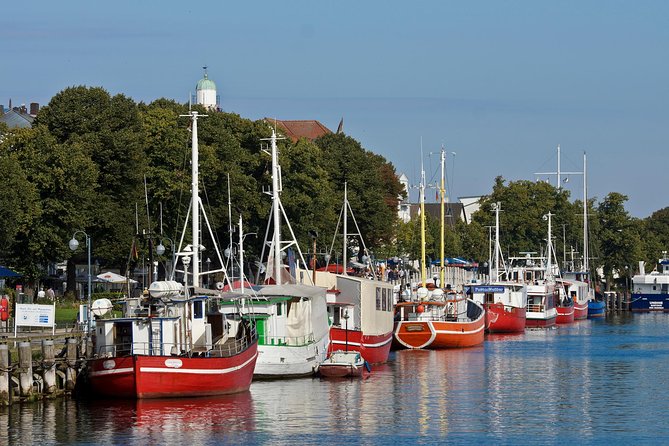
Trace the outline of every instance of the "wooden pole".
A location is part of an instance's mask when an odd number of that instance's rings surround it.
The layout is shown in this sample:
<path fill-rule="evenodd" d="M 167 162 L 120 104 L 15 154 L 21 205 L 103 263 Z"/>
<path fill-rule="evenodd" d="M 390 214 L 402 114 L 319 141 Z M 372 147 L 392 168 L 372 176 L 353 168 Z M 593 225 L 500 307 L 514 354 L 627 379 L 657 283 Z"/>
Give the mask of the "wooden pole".
<path fill-rule="evenodd" d="M 0 344 L 0 406 L 6 406 L 12 403 L 10 388 L 11 378 L 9 349 L 7 344 Z"/>
<path fill-rule="evenodd" d="M 43 391 L 45 395 L 51 395 L 55 393 L 57 388 L 56 385 L 56 372 L 54 350 L 54 340 L 42 340 L 42 362 L 43 370 L 42 375 L 44 383 Z"/>
<path fill-rule="evenodd" d="M 20 396 L 24 398 L 31 398 L 32 395 L 33 383 L 32 354 L 30 342 L 20 342 L 18 347 L 19 359 L 19 384 Z"/>
<path fill-rule="evenodd" d="M 68 338 L 66 346 L 67 348 L 67 365 L 65 381 L 65 389 L 69 391 L 73 391 L 75 387 L 76 381 L 76 372 L 77 350 L 77 345 L 78 343 L 76 338 Z"/>

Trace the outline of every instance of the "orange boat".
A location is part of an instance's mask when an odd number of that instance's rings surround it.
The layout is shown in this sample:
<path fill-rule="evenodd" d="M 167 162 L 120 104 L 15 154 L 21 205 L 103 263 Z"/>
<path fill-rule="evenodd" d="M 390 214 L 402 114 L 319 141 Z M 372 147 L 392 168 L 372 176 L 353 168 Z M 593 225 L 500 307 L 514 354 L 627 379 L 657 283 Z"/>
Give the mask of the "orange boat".
<path fill-rule="evenodd" d="M 439 293 L 435 293 L 431 300 L 416 302 L 401 302 L 396 305 L 394 337 L 393 346 L 398 349 L 441 349 L 471 347 L 482 344 L 484 340 L 485 318 L 485 312 L 482 306 L 470 299 L 458 294 L 451 294 L 445 299 L 438 299 Z"/>

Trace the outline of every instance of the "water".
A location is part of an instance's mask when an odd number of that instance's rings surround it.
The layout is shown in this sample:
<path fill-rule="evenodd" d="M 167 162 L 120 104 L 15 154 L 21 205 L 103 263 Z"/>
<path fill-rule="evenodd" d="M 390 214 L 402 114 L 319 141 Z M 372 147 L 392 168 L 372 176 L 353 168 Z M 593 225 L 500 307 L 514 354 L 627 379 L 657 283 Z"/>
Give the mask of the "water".
<path fill-rule="evenodd" d="M 391 354 L 389 363 L 374 367 L 371 377 L 363 380 L 328 381 L 317 379 L 253 382 L 250 392 L 224 397 L 179 400 L 117 401 L 88 401 L 60 400 L 0 409 L 0 430 L 10 433 L 0 436 L 0 441 L 13 445 L 36 444 L 137 444 L 146 445 L 176 443 L 191 445 L 228 444 L 360 444 L 364 445 L 469 443 L 520 444 L 605 444 L 660 443 L 669 440 L 668 408 L 669 315 L 657 314 L 635 315 L 627 314 L 599 321 L 580 321 L 568 327 L 509 336 L 489 336 L 481 348 L 445 351 L 402 351 Z"/>

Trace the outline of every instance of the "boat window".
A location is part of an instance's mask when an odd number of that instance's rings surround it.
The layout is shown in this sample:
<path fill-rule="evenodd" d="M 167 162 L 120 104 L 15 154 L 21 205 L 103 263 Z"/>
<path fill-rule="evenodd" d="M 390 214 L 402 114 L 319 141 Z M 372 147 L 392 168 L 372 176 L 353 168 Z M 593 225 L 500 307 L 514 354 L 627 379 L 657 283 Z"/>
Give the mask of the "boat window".
<path fill-rule="evenodd" d="M 194 319 L 202 319 L 204 314 L 203 310 L 203 306 L 204 302 L 202 301 L 194 301 L 193 304 L 193 309 Z"/>
<path fill-rule="evenodd" d="M 338 326 L 342 325 L 341 324 L 341 308 L 339 307 L 335 307 L 335 310 L 333 316 L 333 325 Z"/>
<path fill-rule="evenodd" d="M 386 311 L 387 309 L 387 290 L 384 288 L 382 291 L 382 311 Z"/>
<path fill-rule="evenodd" d="M 494 303 L 494 293 L 485 293 L 485 302 L 488 303 Z"/>
<path fill-rule="evenodd" d="M 281 316 L 282 315 L 282 311 L 283 303 L 280 302 L 276 304 L 276 314 L 277 316 Z"/>
<path fill-rule="evenodd" d="M 379 310 L 381 309 L 381 289 L 377 287 L 376 290 L 376 309 Z"/>

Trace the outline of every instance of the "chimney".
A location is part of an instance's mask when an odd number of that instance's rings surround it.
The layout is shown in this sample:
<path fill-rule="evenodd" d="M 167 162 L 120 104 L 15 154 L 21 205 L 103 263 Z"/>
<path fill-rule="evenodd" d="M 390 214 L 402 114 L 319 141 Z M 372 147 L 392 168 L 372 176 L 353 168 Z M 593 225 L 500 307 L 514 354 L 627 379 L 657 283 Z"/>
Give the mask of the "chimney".
<path fill-rule="evenodd" d="M 39 104 L 35 102 L 31 103 L 30 104 L 30 115 L 34 117 L 35 116 L 38 114 L 39 110 Z"/>
<path fill-rule="evenodd" d="M 643 261 L 639 261 L 639 275 L 644 276 L 645 274 L 645 262 Z"/>

